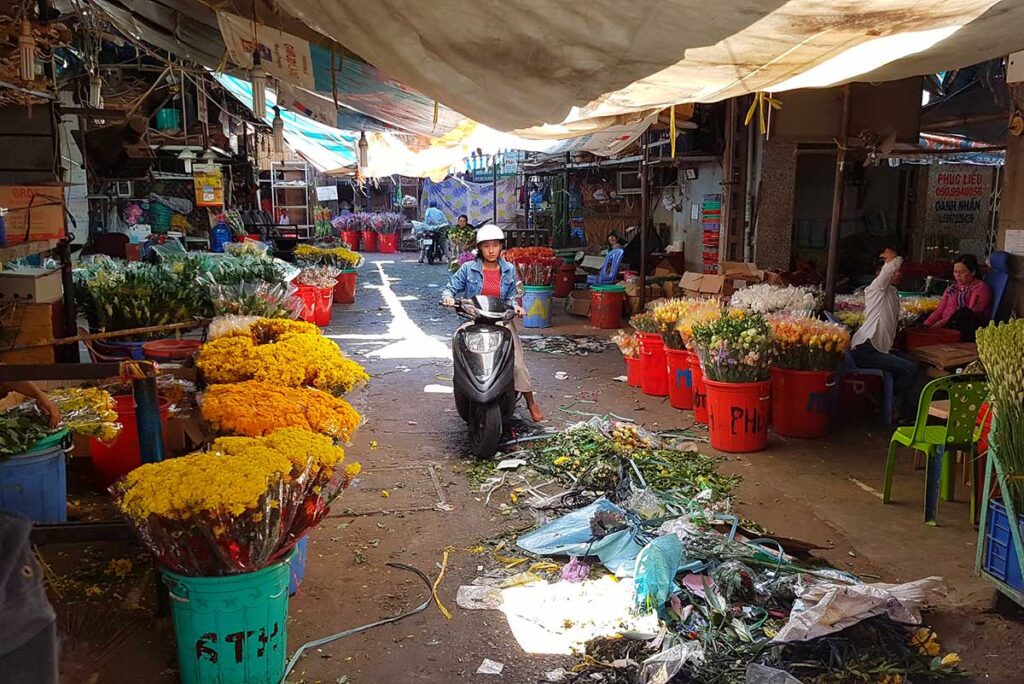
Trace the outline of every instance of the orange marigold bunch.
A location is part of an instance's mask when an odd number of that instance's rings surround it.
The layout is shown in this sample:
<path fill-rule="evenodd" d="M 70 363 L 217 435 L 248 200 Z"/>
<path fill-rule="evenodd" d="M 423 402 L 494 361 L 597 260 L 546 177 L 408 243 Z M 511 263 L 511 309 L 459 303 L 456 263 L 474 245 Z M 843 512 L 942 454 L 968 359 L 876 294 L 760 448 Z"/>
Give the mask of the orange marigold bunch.
<path fill-rule="evenodd" d="M 241 383 L 212 385 L 204 394 L 201 401 L 201 414 L 216 433 L 255 437 L 263 436 L 283 427 L 296 427 L 348 441 L 362 420 L 361 415 L 346 401 L 314 388 L 302 387 L 293 388 L 260 381 L 246 381 Z"/>

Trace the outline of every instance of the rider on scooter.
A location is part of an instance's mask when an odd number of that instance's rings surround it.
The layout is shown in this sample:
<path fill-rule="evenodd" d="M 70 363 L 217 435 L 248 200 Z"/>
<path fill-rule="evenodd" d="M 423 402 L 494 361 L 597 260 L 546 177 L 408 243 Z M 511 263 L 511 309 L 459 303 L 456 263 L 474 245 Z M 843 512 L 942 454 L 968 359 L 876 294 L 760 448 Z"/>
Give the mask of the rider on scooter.
<path fill-rule="evenodd" d="M 444 214 L 437 206 L 437 201 L 431 201 L 428 208 L 424 214 L 424 218 L 423 223 L 425 228 L 434 232 L 434 239 L 440 248 L 441 258 L 448 259 L 447 241 L 446 230 L 448 226 L 448 221 Z M 426 256 L 426 246 L 422 246 L 420 256 L 419 263 L 423 263 Z"/>
<path fill-rule="evenodd" d="M 466 263 L 452 275 L 442 293 L 442 305 L 454 306 L 456 298 L 471 298 L 477 296 L 497 297 L 501 299 L 521 317 L 526 313 L 517 303 L 518 285 L 515 266 L 501 258 L 505 239 L 503 231 L 495 224 L 487 224 L 476 231 L 477 258 L 473 261 Z M 536 422 L 544 421 L 544 415 L 534 398 L 532 383 L 526 364 L 515 321 L 510 321 L 508 326 L 512 333 L 514 346 L 515 390 L 523 395 L 532 419 Z"/>

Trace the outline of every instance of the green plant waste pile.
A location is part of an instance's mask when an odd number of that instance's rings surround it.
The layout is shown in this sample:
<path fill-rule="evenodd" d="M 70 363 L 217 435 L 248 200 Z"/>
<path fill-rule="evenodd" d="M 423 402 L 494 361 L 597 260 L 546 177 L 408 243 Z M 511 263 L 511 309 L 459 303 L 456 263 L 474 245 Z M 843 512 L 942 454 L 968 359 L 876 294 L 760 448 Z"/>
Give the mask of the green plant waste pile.
<path fill-rule="evenodd" d="M 899 584 L 867 584 L 857 577 L 824 565 L 793 541 L 791 550 L 730 511 L 739 477 L 719 474 L 717 458 L 702 454 L 684 437 L 650 433 L 631 423 L 592 418 L 560 432 L 518 440 L 499 464 L 477 464 L 472 470 L 488 505 L 507 515 L 528 515 L 536 522 L 515 540 L 500 541 L 491 553 L 500 566 L 488 571 L 490 585 L 460 588 L 460 607 L 500 609 L 512 620 L 541 630 L 530 648 L 513 627 L 523 648 L 534 653 L 566 653 L 570 650 L 543 650 L 546 645 L 569 642 L 577 664 L 551 681 L 659 684 L 678 682 L 770 684 L 800 682 L 867 682 L 885 684 L 940 681 L 964 676 L 957 653 L 944 653 L 936 633 L 922 624 L 921 611 L 946 590 L 940 577 Z M 612 615 L 601 632 L 593 615 L 597 604 Z M 591 598 L 573 603 L 564 599 L 574 591 Z M 611 587 L 613 599 L 589 593 Z M 483 593 L 490 598 L 475 604 L 468 598 Z M 544 605 L 549 589 L 561 598 Z M 518 555 L 508 555 L 514 543 Z"/>

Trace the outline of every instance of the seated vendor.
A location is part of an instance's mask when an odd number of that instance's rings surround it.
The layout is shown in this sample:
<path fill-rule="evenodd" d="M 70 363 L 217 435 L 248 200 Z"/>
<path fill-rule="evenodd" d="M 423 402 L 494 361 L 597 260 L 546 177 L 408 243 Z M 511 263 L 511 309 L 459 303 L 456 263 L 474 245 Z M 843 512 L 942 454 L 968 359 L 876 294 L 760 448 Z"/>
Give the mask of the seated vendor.
<path fill-rule="evenodd" d="M 961 341 L 973 342 L 978 328 L 988 322 L 992 297 L 992 294 L 987 284 L 977 277 L 979 268 L 977 258 L 967 253 L 957 258 L 953 268 L 954 281 L 945 291 L 938 307 L 925 321 L 926 326 L 954 329 L 961 333 Z"/>

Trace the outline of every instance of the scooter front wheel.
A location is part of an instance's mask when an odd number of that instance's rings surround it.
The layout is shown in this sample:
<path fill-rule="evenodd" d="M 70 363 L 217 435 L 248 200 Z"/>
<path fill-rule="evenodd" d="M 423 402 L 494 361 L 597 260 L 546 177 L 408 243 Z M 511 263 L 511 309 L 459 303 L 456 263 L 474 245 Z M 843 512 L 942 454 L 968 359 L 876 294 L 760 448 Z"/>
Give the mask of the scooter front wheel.
<path fill-rule="evenodd" d="M 501 409 L 498 402 L 493 402 L 483 406 L 477 407 L 475 419 L 470 425 L 470 449 L 475 458 L 482 459 L 491 459 L 497 451 L 502 431 Z"/>

